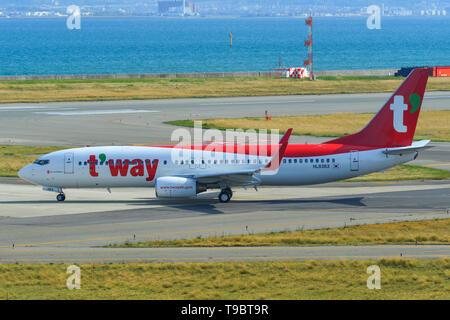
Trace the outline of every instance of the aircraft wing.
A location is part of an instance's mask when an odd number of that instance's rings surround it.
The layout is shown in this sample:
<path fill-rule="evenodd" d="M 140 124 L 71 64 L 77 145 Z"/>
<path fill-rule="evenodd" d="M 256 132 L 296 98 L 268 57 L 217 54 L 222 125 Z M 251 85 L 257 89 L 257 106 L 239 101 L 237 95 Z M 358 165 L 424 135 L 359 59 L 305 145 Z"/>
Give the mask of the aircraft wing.
<path fill-rule="evenodd" d="M 433 147 L 431 146 L 427 146 L 427 144 L 431 141 L 429 140 L 422 140 L 420 141 L 413 142 L 411 146 L 394 148 L 385 148 L 387 149 L 383 151 L 383 153 L 388 154 L 398 155 L 399 154 L 404 154 L 426 149 Z"/>
<path fill-rule="evenodd" d="M 258 168 L 253 170 L 239 170 L 227 172 L 221 172 L 206 174 L 196 176 L 192 177 L 198 181 L 198 182 L 208 184 L 223 184 L 231 186 L 232 185 L 253 185 L 258 184 L 262 181 L 254 174 L 260 171 Z"/>
<path fill-rule="evenodd" d="M 220 172 L 221 171 L 213 172 L 208 172 L 196 174 L 193 174 L 186 176 L 197 180 L 198 182 L 208 184 L 224 184 L 229 186 L 234 185 L 255 185 L 260 183 L 261 181 L 259 177 L 255 175 L 263 170 L 277 170 L 287 147 L 289 139 L 292 129 L 289 129 L 281 139 L 279 143 L 280 145 L 279 149 L 273 153 L 271 161 L 267 164 L 262 165 L 259 167 L 254 169 L 240 170 Z"/>
<path fill-rule="evenodd" d="M 241 170 L 221 172 L 207 172 L 199 174 L 176 175 L 194 179 L 200 183 L 207 184 L 223 184 L 228 186 L 232 186 L 239 185 L 237 186 L 254 185 L 258 184 L 262 181 L 255 174 L 261 171 L 261 169 L 252 169 L 248 170 Z"/>

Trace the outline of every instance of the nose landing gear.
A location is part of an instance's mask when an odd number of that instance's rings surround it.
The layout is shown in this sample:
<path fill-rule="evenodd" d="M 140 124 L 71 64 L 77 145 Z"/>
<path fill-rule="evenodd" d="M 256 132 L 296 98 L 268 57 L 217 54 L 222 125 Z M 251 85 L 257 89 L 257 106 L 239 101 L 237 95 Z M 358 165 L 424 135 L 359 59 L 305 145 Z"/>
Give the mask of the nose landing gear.
<path fill-rule="evenodd" d="M 58 193 L 58 194 L 56 198 L 58 202 L 61 202 L 65 200 L 65 195 L 62 188 L 58 187 L 48 187 L 44 186 L 43 189 L 45 191 L 51 192 L 55 192 Z"/>
<path fill-rule="evenodd" d="M 232 197 L 233 194 L 231 189 L 229 188 L 226 188 L 222 189 L 218 197 L 220 202 L 224 203 L 229 202 Z"/>
<path fill-rule="evenodd" d="M 65 194 L 63 193 L 59 193 L 61 194 L 58 194 L 56 198 L 58 202 L 63 202 L 65 199 Z"/>

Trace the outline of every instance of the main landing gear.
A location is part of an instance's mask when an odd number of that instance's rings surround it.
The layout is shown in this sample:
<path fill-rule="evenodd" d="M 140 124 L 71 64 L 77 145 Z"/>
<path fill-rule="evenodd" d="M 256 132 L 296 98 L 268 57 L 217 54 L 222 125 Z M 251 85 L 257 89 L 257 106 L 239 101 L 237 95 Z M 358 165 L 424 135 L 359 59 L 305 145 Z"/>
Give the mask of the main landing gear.
<path fill-rule="evenodd" d="M 232 197 L 233 194 L 231 189 L 229 188 L 224 188 L 226 189 L 222 189 L 218 197 L 220 202 L 224 203 L 229 202 Z"/>
<path fill-rule="evenodd" d="M 62 192 L 58 194 L 56 198 L 58 202 L 63 202 L 65 199 L 65 194 Z"/>

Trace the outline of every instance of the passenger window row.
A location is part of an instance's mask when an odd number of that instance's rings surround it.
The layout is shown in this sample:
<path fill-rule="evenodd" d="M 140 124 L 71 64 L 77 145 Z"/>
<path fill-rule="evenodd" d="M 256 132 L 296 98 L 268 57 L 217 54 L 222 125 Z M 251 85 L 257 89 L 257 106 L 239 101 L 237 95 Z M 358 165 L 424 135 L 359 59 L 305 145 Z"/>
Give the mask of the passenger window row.
<path fill-rule="evenodd" d="M 287 164 L 295 163 L 293 164 L 298 163 L 300 164 L 305 163 L 335 163 L 335 158 L 304 158 L 283 158 L 283 163 L 289 163 Z"/>
<path fill-rule="evenodd" d="M 122 162 L 122 164 L 129 165 L 134 165 L 143 164 L 143 161 L 132 161 L 126 160 Z M 102 162 L 96 161 L 95 160 L 95 165 L 102 165 L 107 166 L 109 165 L 109 161 Z M 86 161 L 82 162 L 83 161 L 79 161 L 78 164 L 80 166 L 88 166 L 90 162 Z M 151 164 L 155 164 L 156 162 L 157 161 L 153 160 L 152 159 Z M 148 160 L 144 162 L 146 163 L 144 164 L 150 164 L 150 161 Z M 117 159 L 114 164 L 116 165 L 119 163 Z M 166 166 L 167 162 L 168 161 L 164 160 L 163 162 Z"/>
<path fill-rule="evenodd" d="M 229 159 L 214 160 L 210 159 L 206 160 L 202 159 L 203 160 L 175 160 L 173 163 L 176 165 L 202 164 L 204 165 L 209 164 L 215 164 L 213 165 L 222 164 L 268 164 L 271 160 L 267 158 L 263 159 L 252 158 L 254 159 L 233 159 L 229 160 Z M 109 161 L 101 162 L 95 161 L 95 166 L 109 166 Z M 121 163 L 127 165 L 137 165 L 139 161 L 132 161 L 126 160 Z M 79 161 L 78 164 L 80 166 L 90 166 L 89 161 Z M 167 165 L 169 161 L 165 160 L 161 164 Z M 156 161 L 152 159 L 151 163 L 155 165 Z M 146 165 L 150 164 L 149 160 L 145 161 Z M 119 164 L 118 160 L 115 160 L 115 165 Z M 140 162 L 142 163 L 142 159 Z"/>
<path fill-rule="evenodd" d="M 204 160 L 205 159 L 199 160 L 175 160 L 174 163 L 176 165 L 200 164 L 206 165 L 207 164 L 216 164 L 214 165 L 221 164 L 257 164 L 258 162 L 261 164 L 268 163 L 270 159 L 259 159 L 259 160 L 255 158 L 256 159 L 250 159 L 244 160 L 246 159 L 217 160 L 210 160 L 212 159 Z"/>
<path fill-rule="evenodd" d="M 270 159 L 254 159 L 236 159 L 228 160 L 203 160 L 195 162 L 194 160 L 175 160 L 174 163 L 175 165 L 202 164 L 258 164 L 268 164 Z M 283 158 L 283 164 L 322 163 L 335 163 L 335 158 Z M 36 160 L 35 163 L 41 165 L 49 164 L 49 160 Z M 139 161 L 129 161 L 127 160 L 122 163 L 127 165 L 137 165 Z M 95 165 L 101 165 L 108 166 L 110 161 L 101 162 L 95 160 Z M 89 165 L 88 161 L 79 161 L 78 166 L 87 166 Z M 166 166 L 169 162 L 165 159 L 162 163 Z M 150 164 L 148 159 L 144 164 Z M 156 163 L 155 159 L 150 163 L 155 164 Z M 115 160 L 115 165 L 117 165 L 119 161 Z"/>

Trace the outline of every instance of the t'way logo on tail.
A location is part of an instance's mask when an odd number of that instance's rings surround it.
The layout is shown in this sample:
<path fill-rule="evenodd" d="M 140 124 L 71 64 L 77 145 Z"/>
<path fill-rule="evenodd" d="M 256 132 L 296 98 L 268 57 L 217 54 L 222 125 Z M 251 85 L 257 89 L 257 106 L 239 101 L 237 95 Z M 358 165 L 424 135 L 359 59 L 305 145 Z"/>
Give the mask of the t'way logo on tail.
<path fill-rule="evenodd" d="M 404 97 L 402 96 L 398 95 L 394 97 L 394 103 L 390 105 L 390 110 L 394 111 L 393 112 L 393 126 L 396 131 L 400 133 L 404 133 L 407 132 L 407 126 L 404 125 L 404 111 L 408 110 L 408 105 L 404 103 Z"/>
<path fill-rule="evenodd" d="M 393 112 L 393 126 L 396 131 L 400 133 L 407 133 L 408 127 L 404 123 L 404 113 L 408 108 L 408 104 L 405 104 L 404 97 L 405 96 L 397 95 L 393 97 L 395 102 L 390 105 L 390 108 Z M 421 103 L 421 97 L 416 93 L 414 93 L 409 96 L 409 103 L 411 104 L 411 108 L 409 111 L 410 114 L 414 114 L 420 107 Z"/>

